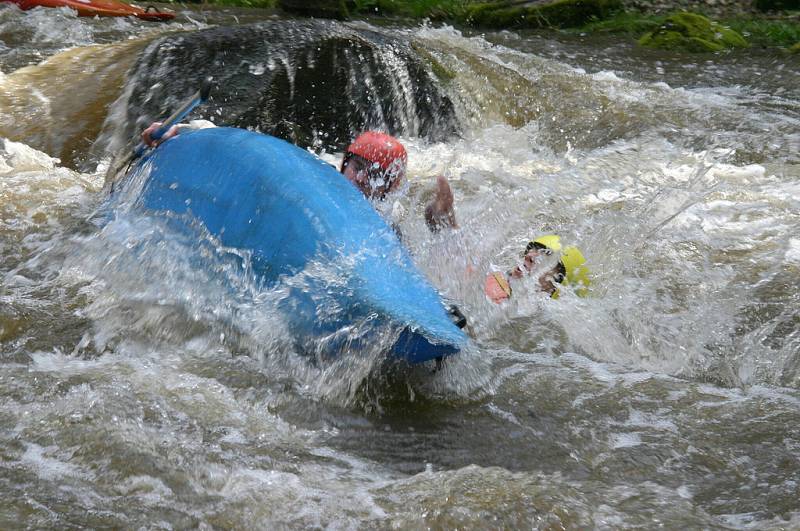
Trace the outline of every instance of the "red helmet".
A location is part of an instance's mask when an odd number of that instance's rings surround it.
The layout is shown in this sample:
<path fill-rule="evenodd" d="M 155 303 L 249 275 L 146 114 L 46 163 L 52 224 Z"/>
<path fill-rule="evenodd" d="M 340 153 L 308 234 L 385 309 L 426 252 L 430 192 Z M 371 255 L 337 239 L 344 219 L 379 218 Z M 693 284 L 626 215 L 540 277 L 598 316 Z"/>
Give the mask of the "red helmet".
<path fill-rule="evenodd" d="M 376 163 L 384 170 L 394 169 L 399 170 L 397 174 L 404 173 L 407 160 L 407 154 L 405 148 L 397 139 L 390 135 L 384 133 L 373 131 L 367 131 L 358 136 L 348 147 L 346 151 L 359 156 L 371 162 Z"/>

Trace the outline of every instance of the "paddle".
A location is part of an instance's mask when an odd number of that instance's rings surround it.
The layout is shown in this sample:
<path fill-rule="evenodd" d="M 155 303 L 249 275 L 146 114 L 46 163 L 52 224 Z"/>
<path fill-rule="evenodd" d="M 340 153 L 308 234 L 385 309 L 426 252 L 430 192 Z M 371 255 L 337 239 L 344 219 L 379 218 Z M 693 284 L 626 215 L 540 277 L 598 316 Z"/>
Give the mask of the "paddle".
<path fill-rule="evenodd" d="M 193 110 L 208 99 L 211 88 L 211 77 L 205 79 L 198 90 L 177 109 L 174 113 L 164 120 L 159 128 L 152 132 L 150 136 L 154 140 L 159 140 L 168 132 L 171 127 L 181 121 Z M 141 157 L 148 147 L 141 141 L 136 147 L 132 155 L 132 160 Z"/>
<path fill-rule="evenodd" d="M 212 78 L 208 77 L 202 83 L 199 89 L 186 100 L 179 108 L 163 121 L 161 126 L 150 134 L 153 140 L 159 140 L 167 133 L 172 126 L 180 122 L 199 105 L 203 103 L 208 99 L 211 89 L 211 84 Z M 126 157 L 118 164 L 113 165 L 108 175 L 112 177 L 112 189 L 113 187 L 113 180 L 122 168 L 129 168 L 133 161 L 142 156 L 148 148 L 143 142 L 139 142 L 131 154 Z"/>

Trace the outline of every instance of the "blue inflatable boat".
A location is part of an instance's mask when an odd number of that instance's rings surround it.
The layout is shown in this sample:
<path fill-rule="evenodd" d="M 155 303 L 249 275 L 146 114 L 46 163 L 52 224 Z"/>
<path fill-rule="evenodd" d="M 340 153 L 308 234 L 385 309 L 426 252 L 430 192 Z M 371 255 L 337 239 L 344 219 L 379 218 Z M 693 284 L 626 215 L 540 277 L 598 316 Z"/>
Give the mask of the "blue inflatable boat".
<path fill-rule="evenodd" d="M 454 354 L 465 346 L 468 338 L 451 317 L 437 292 L 418 270 L 395 233 L 358 190 L 335 169 L 304 150 L 274 137 L 234 128 L 210 128 L 177 135 L 144 156 L 129 173 L 130 180 L 143 171 L 145 178 L 135 204 L 153 213 L 164 213 L 188 230 L 199 220 L 223 245 L 247 251 L 254 272 L 266 288 L 286 283 L 286 296 L 278 303 L 299 346 L 326 355 L 337 355 L 389 337 L 388 355 L 414 364 Z M 303 272 L 313 260 L 315 264 L 331 264 L 340 274 L 327 281 L 325 275 L 312 275 L 300 286 L 286 281 Z"/>

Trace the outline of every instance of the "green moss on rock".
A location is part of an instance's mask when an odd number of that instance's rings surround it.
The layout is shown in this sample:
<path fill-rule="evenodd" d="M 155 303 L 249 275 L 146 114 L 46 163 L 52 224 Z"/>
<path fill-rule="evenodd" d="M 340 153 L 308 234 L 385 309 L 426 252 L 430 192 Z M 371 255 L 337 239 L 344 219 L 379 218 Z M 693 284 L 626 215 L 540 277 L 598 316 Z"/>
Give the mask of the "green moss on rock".
<path fill-rule="evenodd" d="M 591 21 L 605 18 L 622 8 L 621 0 L 557 0 L 547 4 L 531 6 L 520 6 L 518 2 L 503 2 L 480 4 L 468 8 L 465 12 L 465 21 L 476 26 L 501 29 L 556 27 L 564 28 L 581 26 Z"/>
<path fill-rule="evenodd" d="M 443 65 L 427 50 L 422 46 L 416 43 L 412 43 L 411 47 L 419 56 L 429 63 L 432 72 L 441 82 L 445 83 L 450 81 L 456 77 L 455 71 L 454 72 Z"/>
<path fill-rule="evenodd" d="M 690 13 L 677 13 L 669 17 L 656 29 L 646 34 L 638 41 L 640 45 L 650 47 L 669 50 L 682 50 L 692 52 L 715 52 L 730 48 L 747 47 L 748 43 L 741 34 L 729 28 L 723 26 L 701 15 Z"/>
<path fill-rule="evenodd" d="M 800 42 L 796 43 L 796 44 L 789 48 L 789 50 L 791 53 L 800 54 Z"/>
<path fill-rule="evenodd" d="M 638 12 L 623 11 L 615 14 L 608 19 L 593 21 L 577 29 L 583 32 L 616 33 L 625 33 L 640 36 L 647 32 L 657 29 L 663 21 L 664 17 L 643 14 Z"/>

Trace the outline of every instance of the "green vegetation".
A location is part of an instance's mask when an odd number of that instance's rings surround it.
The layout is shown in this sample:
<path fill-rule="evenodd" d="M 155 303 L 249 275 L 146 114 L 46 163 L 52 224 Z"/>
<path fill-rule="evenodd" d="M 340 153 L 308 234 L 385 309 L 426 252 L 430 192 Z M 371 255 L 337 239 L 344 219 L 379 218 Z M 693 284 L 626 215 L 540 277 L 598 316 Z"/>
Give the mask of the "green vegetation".
<path fill-rule="evenodd" d="M 731 48 L 748 47 L 748 42 L 739 33 L 699 14 L 682 12 L 671 15 L 657 28 L 641 37 L 638 41 L 642 46 L 671 50 L 683 50 L 691 52 L 716 52 Z"/>
<path fill-rule="evenodd" d="M 550 3 L 532 6 L 520 6 L 518 2 L 504 2 L 484 3 L 466 7 L 462 16 L 462 21 L 475 26 L 498 29 L 541 28 L 563 28 L 580 26 L 592 21 L 605 18 L 622 9 L 621 0 L 556 0 Z"/>
<path fill-rule="evenodd" d="M 664 23 L 667 15 L 645 15 L 641 13 L 624 11 L 625 12 L 619 12 L 608 18 L 601 20 L 592 21 L 576 29 L 581 32 L 594 33 L 594 32 L 605 33 L 620 33 L 640 37 L 645 33 L 654 30 Z"/>
<path fill-rule="evenodd" d="M 736 31 L 740 34 L 752 45 L 763 47 L 777 46 L 782 47 L 790 47 L 796 43 L 800 42 L 800 23 L 789 20 L 769 19 L 754 17 L 738 17 L 720 20 L 719 26 Z M 666 23 L 668 15 L 648 15 L 636 12 L 620 12 L 607 19 L 595 21 L 576 29 L 577 31 L 591 33 L 614 33 L 625 34 L 638 39 L 642 37 L 645 33 L 653 31 Z"/>
<path fill-rule="evenodd" d="M 762 46 L 778 46 L 789 47 L 796 43 L 800 42 L 800 23 L 781 20 L 750 18 L 742 19 L 732 19 L 724 21 L 725 25 L 745 36 L 752 44 Z"/>
<path fill-rule="evenodd" d="M 709 52 L 751 45 L 762 47 L 782 47 L 796 50 L 800 39 L 800 24 L 794 16 L 780 13 L 767 16 L 742 16 L 714 22 L 697 13 L 679 13 L 671 15 L 650 15 L 636 11 L 622 11 L 621 0 L 554 0 L 549 3 L 526 6 L 517 0 L 224 0 L 196 0 L 221 5 L 268 8 L 279 8 L 284 12 L 304 16 L 342 19 L 369 15 L 435 19 L 493 29 L 517 29 L 562 28 L 585 33 L 619 33 L 635 38 L 643 45 L 661 48 Z M 785 9 L 800 9 L 800 0 L 756 0 L 756 6 L 764 10 Z M 442 68 L 442 77 L 448 77 Z"/>
<path fill-rule="evenodd" d="M 426 18 L 449 19 L 458 17 L 463 12 L 468 0 L 351 0 L 349 8 L 354 13 L 406 16 L 417 18 Z"/>

